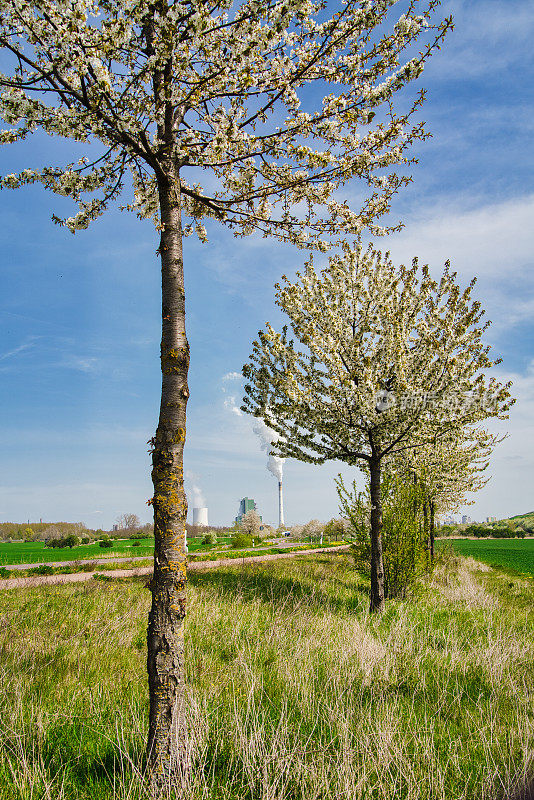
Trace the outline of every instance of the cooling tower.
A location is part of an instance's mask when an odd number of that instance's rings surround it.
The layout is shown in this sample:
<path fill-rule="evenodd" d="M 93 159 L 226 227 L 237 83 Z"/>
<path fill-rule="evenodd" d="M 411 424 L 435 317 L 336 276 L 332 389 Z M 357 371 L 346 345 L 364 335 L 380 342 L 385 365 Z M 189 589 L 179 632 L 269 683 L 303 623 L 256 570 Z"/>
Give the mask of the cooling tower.
<path fill-rule="evenodd" d="M 208 527 L 208 507 L 202 507 L 200 508 L 193 508 L 193 525 L 197 526 L 201 526 Z"/>
<path fill-rule="evenodd" d="M 283 497 L 282 481 L 279 481 L 278 485 L 279 499 L 279 527 L 283 527 L 285 524 L 284 520 Z"/>

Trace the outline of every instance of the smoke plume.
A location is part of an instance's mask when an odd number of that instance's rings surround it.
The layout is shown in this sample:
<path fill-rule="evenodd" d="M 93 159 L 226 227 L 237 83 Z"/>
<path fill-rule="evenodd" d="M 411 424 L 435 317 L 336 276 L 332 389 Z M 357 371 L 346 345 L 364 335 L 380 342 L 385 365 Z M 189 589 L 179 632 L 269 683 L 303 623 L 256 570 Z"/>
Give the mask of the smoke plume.
<path fill-rule="evenodd" d="M 186 486 L 186 490 L 191 499 L 190 505 L 194 508 L 202 508 L 207 506 L 206 501 L 201 489 L 198 485 L 198 479 L 196 475 L 189 471 L 185 471 Z"/>
<path fill-rule="evenodd" d="M 280 435 L 271 429 L 261 420 L 257 420 L 253 426 L 253 432 L 259 437 L 262 451 L 269 453 L 273 444 L 280 440 Z M 278 481 L 282 481 L 283 473 L 283 466 L 286 459 L 268 454 L 267 469 L 276 477 Z"/>
<path fill-rule="evenodd" d="M 286 459 L 276 456 L 269 455 L 272 444 L 278 442 L 280 438 L 279 434 L 272 430 L 261 420 L 257 420 L 252 427 L 254 433 L 259 437 L 262 450 L 269 454 L 267 463 L 267 469 L 276 477 L 279 482 L 282 481 L 283 471 L 283 466 Z M 224 406 L 238 417 L 244 416 L 242 411 L 237 405 L 235 395 L 228 395 L 224 401 Z M 225 395 L 227 391 L 226 387 L 229 382 L 242 381 L 242 374 L 235 372 L 230 372 L 222 377 L 222 390 Z"/>

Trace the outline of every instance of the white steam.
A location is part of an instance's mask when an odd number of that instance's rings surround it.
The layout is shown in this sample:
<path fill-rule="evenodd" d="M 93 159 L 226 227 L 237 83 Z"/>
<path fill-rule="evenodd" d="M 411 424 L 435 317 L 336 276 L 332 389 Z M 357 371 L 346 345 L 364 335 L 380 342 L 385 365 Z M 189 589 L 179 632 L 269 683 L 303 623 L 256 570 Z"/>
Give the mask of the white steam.
<path fill-rule="evenodd" d="M 267 469 L 276 477 L 278 481 L 282 481 L 283 471 L 283 467 L 285 459 L 277 456 L 269 455 L 273 444 L 279 441 L 281 437 L 261 420 L 257 420 L 252 427 L 254 433 L 259 437 L 262 450 L 269 454 L 267 464 Z M 245 416 L 237 404 L 235 395 L 228 395 L 224 400 L 224 406 L 234 414 L 239 417 Z M 236 372 L 229 372 L 222 377 L 222 390 L 226 395 L 228 383 L 237 381 L 241 382 L 243 379 L 241 374 Z"/>
<path fill-rule="evenodd" d="M 185 471 L 185 477 L 187 486 L 186 490 L 188 495 L 191 500 L 189 504 L 194 508 L 203 508 L 207 506 L 206 501 L 201 489 L 198 485 L 198 477 L 193 473 L 189 471 Z"/>
<path fill-rule="evenodd" d="M 280 435 L 267 426 L 262 420 L 257 420 L 253 426 L 253 432 L 259 437 L 261 444 L 261 449 L 269 454 L 267 465 L 267 469 L 276 477 L 278 481 L 282 481 L 283 473 L 283 467 L 285 459 L 278 456 L 270 455 L 271 446 L 280 440 Z"/>

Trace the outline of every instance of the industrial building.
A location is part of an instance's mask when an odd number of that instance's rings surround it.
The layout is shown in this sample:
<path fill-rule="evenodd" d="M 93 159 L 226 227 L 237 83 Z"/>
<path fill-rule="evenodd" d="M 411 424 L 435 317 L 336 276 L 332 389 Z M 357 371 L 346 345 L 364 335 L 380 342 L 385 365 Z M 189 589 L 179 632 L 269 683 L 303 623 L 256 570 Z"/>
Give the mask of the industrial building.
<path fill-rule="evenodd" d="M 257 505 L 253 498 L 244 497 L 246 498 L 241 499 L 239 506 L 239 511 L 237 517 L 235 518 L 237 523 L 240 523 L 243 516 L 248 512 L 253 510 L 257 512 Z M 260 520 L 262 519 L 260 515 Z"/>
<path fill-rule="evenodd" d="M 208 527 L 208 507 L 199 507 L 197 508 L 193 508 L 193 525 L 196 526 Z"/>

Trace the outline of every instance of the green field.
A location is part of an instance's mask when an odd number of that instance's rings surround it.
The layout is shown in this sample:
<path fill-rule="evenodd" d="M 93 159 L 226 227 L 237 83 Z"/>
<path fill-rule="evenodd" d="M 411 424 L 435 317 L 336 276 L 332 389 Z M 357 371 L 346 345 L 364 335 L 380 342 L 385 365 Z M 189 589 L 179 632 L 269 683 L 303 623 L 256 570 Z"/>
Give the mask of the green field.
<path fill-rule="evenodd" d="M 534 538 L 530 539 L 507 539 L 451 540 L 450 544 L 457 553 L 466 556 L 470 556 L 476 559 L 495 566 L 501 566 L 523 574 L 528 574 L 534 576 Z M 444 542 L 442 546 L 447 546 L 449 542 Z"/>
<path fill-rule="evenodd" d="M 479 570 L 464 562 L 438 565 L 433 580 L 408 601 L 391 601 L 381 620 L 368 615 L 369 585 L 359 577 L 348 554 L 294 558 L 265 565 L 240 566 L 190 575 L 186 636 L 188 745 L 192 768 L 191 785 L 186 795 L 171 790 L 162 800 L 337 800 L 495 800 L 531 769 L 534 749 L 534 625 L 534 588 L 521 579 Z M 141 579 L 7 590 L 0 593 L 0 799 L 5 800 L 153 800 L 142 780 L 144 746 L 147 727 L 146 625 L 151 596 Z"/>
<path fill-rule="evenodd" d="M 46 548 L 43 542 L 0 542 L 0 566 L 11 564 L 52 562 L 57 561 L 74 561 L 84 559 L 116 557 L 143 557 L 150 556 L 154 549 L 154 538 L 141 540 L 141 546 L 133 546 L 135 541 L 127 539 L 115 540 L 112 548 L 102 548 L 96 543 L 70 548 Z M 201 546 L 201 538 L 195 539 L 191 538 L 188 542 L 188 548 L 190 552 L 212 549 Z M 219 539 L 219 543 L 229 544 L 231 539 L 227 537 Z"/>

